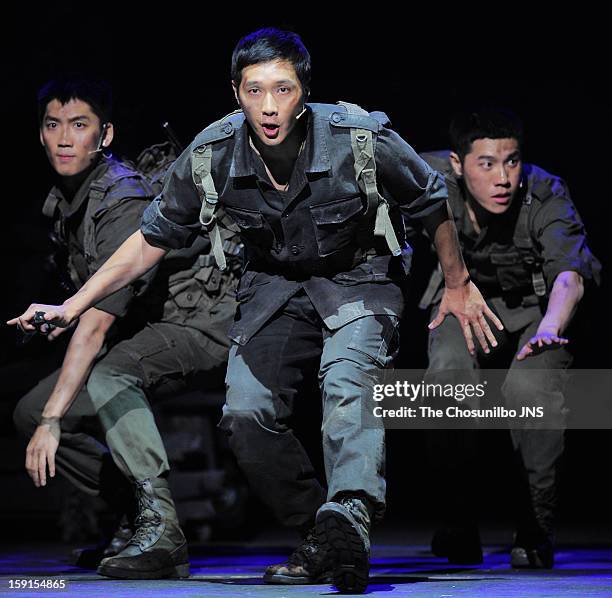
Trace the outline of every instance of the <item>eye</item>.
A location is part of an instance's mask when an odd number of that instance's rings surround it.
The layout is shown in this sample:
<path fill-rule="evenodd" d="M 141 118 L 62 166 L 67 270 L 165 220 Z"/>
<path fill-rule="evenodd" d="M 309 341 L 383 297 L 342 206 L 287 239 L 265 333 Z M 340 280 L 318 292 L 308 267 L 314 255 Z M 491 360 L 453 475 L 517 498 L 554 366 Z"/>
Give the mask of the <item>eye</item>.
<path fill-rule="evenodd" d="M 490 161 L 482 161 L 480 164 L 480 166 L 484 169 L 489 170 L 493 165 L 494 164 Z"/>
<path fill-rule="evenodd" d="M 282 86 L 278 88 L 279 93 L 284 94 L 286 94 L 290 92 L 291 91 L 289 87 L 283 86 Z"/>
<path fill-rule="evenodd" d="M 520 162 L 520 158 L 512 158 L 508 160 L 508 164 L 513 167 L 514 167 L 518 166 Z"/>
<path fill-rule="evenodd" d="M 86 127 L 86 125 L 85 123 L 80 121 L 76 121 L 74 124 L 74 127 L 78 129 L 81 129 Z"/>
<path fill-rule="evenodd" d="M 45 126 L 47 129 L 54 129 L 57 127 L 57 123 L 53 121 L 50 121 L 46 123 Z"/>
<path fill-rule="evenodd" d="M 247 90 L 247 93 L 250 95 L 256 95 L 260 93 L 260 89 L 256 88 L 251 88 Z"/>

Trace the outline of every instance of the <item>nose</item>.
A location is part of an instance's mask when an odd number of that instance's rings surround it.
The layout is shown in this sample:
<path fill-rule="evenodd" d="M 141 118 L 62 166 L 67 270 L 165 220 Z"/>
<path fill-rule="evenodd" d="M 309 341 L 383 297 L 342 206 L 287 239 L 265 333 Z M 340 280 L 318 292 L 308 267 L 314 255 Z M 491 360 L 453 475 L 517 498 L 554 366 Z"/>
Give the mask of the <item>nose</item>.
<path fill-rule="evenodd" d="M 499 172 L 499 176 L 497 184 L 498 184 L 505 187 L 510 185 L 508 184 L 510 184 L 508 173 L 505 165 L 501 165 L 500 168 Z"/>
<path fill-rule="evenodd" d="M 278 109 L 276 101 L 271 93 L 266 93 L 264 100 L 262 107 L 262 113 L 268 116 L 278 114 Z"/>
<path fill-rule="evenodd" d="M 61 147 L 68 147 L 72 146 L 71 132 L 70 127 L 62 127 L 61 132 L 59 139 L 58 145 Z"/>

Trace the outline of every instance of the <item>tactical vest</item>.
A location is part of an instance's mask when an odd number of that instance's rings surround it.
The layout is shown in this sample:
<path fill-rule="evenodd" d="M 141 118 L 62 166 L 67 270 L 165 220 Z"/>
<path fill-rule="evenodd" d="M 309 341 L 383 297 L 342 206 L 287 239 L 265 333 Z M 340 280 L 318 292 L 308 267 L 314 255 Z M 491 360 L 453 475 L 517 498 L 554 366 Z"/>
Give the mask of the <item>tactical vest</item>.
<path fill-rule="evenodd" d="M 483 249 L 466 248 L 462 242 L 461 247 L 468 271 L 477 271 L 484 266 L 491 266 L 495 271 L 498 286 L 501 296 L 520 292 L 525 298 L 523 303 L 536 304 L 544 300 L 548 294 L 542 268 L 544 259 L 537 249 L 537 245 L 530 232 L 534 203 L 545 201 L 554 195 L 553 188 L 542 180 L 531 181 L 524 170 L 522 184 L 527 186 L 522 200 L 513 235 L 512 245 L 504 246 L 492 244 Z M 447 153 L 440 153 L 436 155 L 429 155 L 429 163 L 446 175 L 446 179 L 449 190 L 449 203 L 452 211 L 456 214 L 465 209 L 463 196 L 457 182 L 448 167 Z M 442 270 L 439 265 L 431 277 L 427 288 L 419 304 L 420 309 L 427 309 L 434 301 L 444 282 Z M 436 165 L 438 159 L 446 161 Z M 473 274 L 471 278 L 478 279 Z M 529 300 L 530 295 L 534 300 Z"/>
<path fill-rule="evenodd" d="M 380 125 L 388 122 L 388 118 L 382 113 L 371 114 L 354 104 L 338 102 L 338 107 L 318 104 L 313 106 L 319 108 L 330 108 L 328 118 L 331 127 L 350 128 L 351 144 L 354 157 L 355 176 L 359 187 L 365 198 L 365 205 L 361 216 L 368 219 L 372 213 L 376 213 L 374 235 L 384 237 L 393 256 L 401 255 L 402 251 L 389 215 L 389 203 L 378 191 L 376 179 L 375 144 Z M 226 215 L 219 217 L 217 210 L 218 196 L 212 176 L 212 147 L 214 143 L 232 137 L 234 132 L 244 124 L 245 116 L 240 109 L 229 114 L 207 127 L 198 137 L 198 145 L 193 148 L 191 159 L 193 180 L 201 199 L 200 223 L 210 234 L 213 256 L 220 270 L 227 268 L 223 247 L 224 241 L 237 233 L 238 229 Z"/>
<path fill-rule="evenodd" d="M 88 196 L 85 200 L 87 205 L 83 219 L 84 232 L 83 245 L 84 255 L 88 266 L 98 258 L 95 240 L 95 230 L 98 222 L 103 214 L 128 198 L 141 198 L 149 200 L 154 196 L 153 188 L 142 174 L 124 163 L 103 156 L 102 160 L 107 160 L 109 165 L 105 172 L 89 186 Z M 54 232 L 57 239 L 65 248 L 69 245 L 65 230 L 65 219 L 62 213 L 57 208 L 59 201 L 56 196 L 49 196 L 43 206 L 42 211 L 45 216 L 55 219 L 54 224 Z M 69 254 L 68 259 L 69 273 L 74 284 L 79 288 L 82 284 Z"/>

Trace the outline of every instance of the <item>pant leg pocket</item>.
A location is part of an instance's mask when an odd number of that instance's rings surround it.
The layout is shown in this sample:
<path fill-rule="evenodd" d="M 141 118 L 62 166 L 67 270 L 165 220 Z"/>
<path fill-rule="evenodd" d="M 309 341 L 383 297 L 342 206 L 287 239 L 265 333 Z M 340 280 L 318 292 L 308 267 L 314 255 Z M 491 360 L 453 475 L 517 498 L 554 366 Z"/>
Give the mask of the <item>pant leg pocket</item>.
<path fill-rule="evenodd" d="M 347 347 L 368 357 L 377 367 L 386 368 L 391 365 L 399 350 L 399 320 L 398 316 L 377 315 L 363 317 L 356 321 L 352 335 Z"/>

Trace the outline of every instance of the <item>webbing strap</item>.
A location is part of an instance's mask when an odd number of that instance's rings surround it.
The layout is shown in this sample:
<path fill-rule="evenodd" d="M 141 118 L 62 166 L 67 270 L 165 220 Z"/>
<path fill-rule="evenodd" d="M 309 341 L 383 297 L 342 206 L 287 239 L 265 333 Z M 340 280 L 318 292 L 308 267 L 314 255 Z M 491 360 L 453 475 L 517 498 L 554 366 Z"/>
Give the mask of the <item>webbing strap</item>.
<path fill-rule="evenodd" d="M 513 240 L 514 245 L 520 250 L 524 263 L 531 273 L 532 284 L 535 294 L 539 297 L 544 297 L 546 294 L 546 286 L 541 265 L 534 256 L 534 246 L 533 241 L 529 232 L 529 214 L 533 198 L 530 191 L 527 191 L 523 200 L 518 217 Z"/>
<path fill-rule="evenodd" d="M 374 154 L 374 147 L 372 131 L 366 129 L 350 127 L 351 145 L 354 157 L 354 166 L 356 179 L 360 188 L 366 197 L 366 208 L 363 216 L 368 216 L 376 209 L 376 218 L 374 236 L 384 236 L 390 250 L 395 257 L 401 255 L 401 249 L 389 215 L 389 207 L 387 201 L 379 194 L 376 179 L 376 164 Z M 368 112 L 357 105 L 345 102 L 338 102 L 338 104 L 344 106 L 349 114 L 368 116 Z"/>
<path fill-rule="evenodd" d="M 220 232 L 215 213 L 218 201 L 218 195 L 215 188 L 211 173 L 212 165 L 212 147 L 204 145 L 195 149 L 192 155 L 192 177 L 202 200 L 200 214 L 199 218 L 202 226 L 206 228 L 210 236 L 212 252 L 218 267 L 221 271 L 225 270 L 227 266 Z"/>

